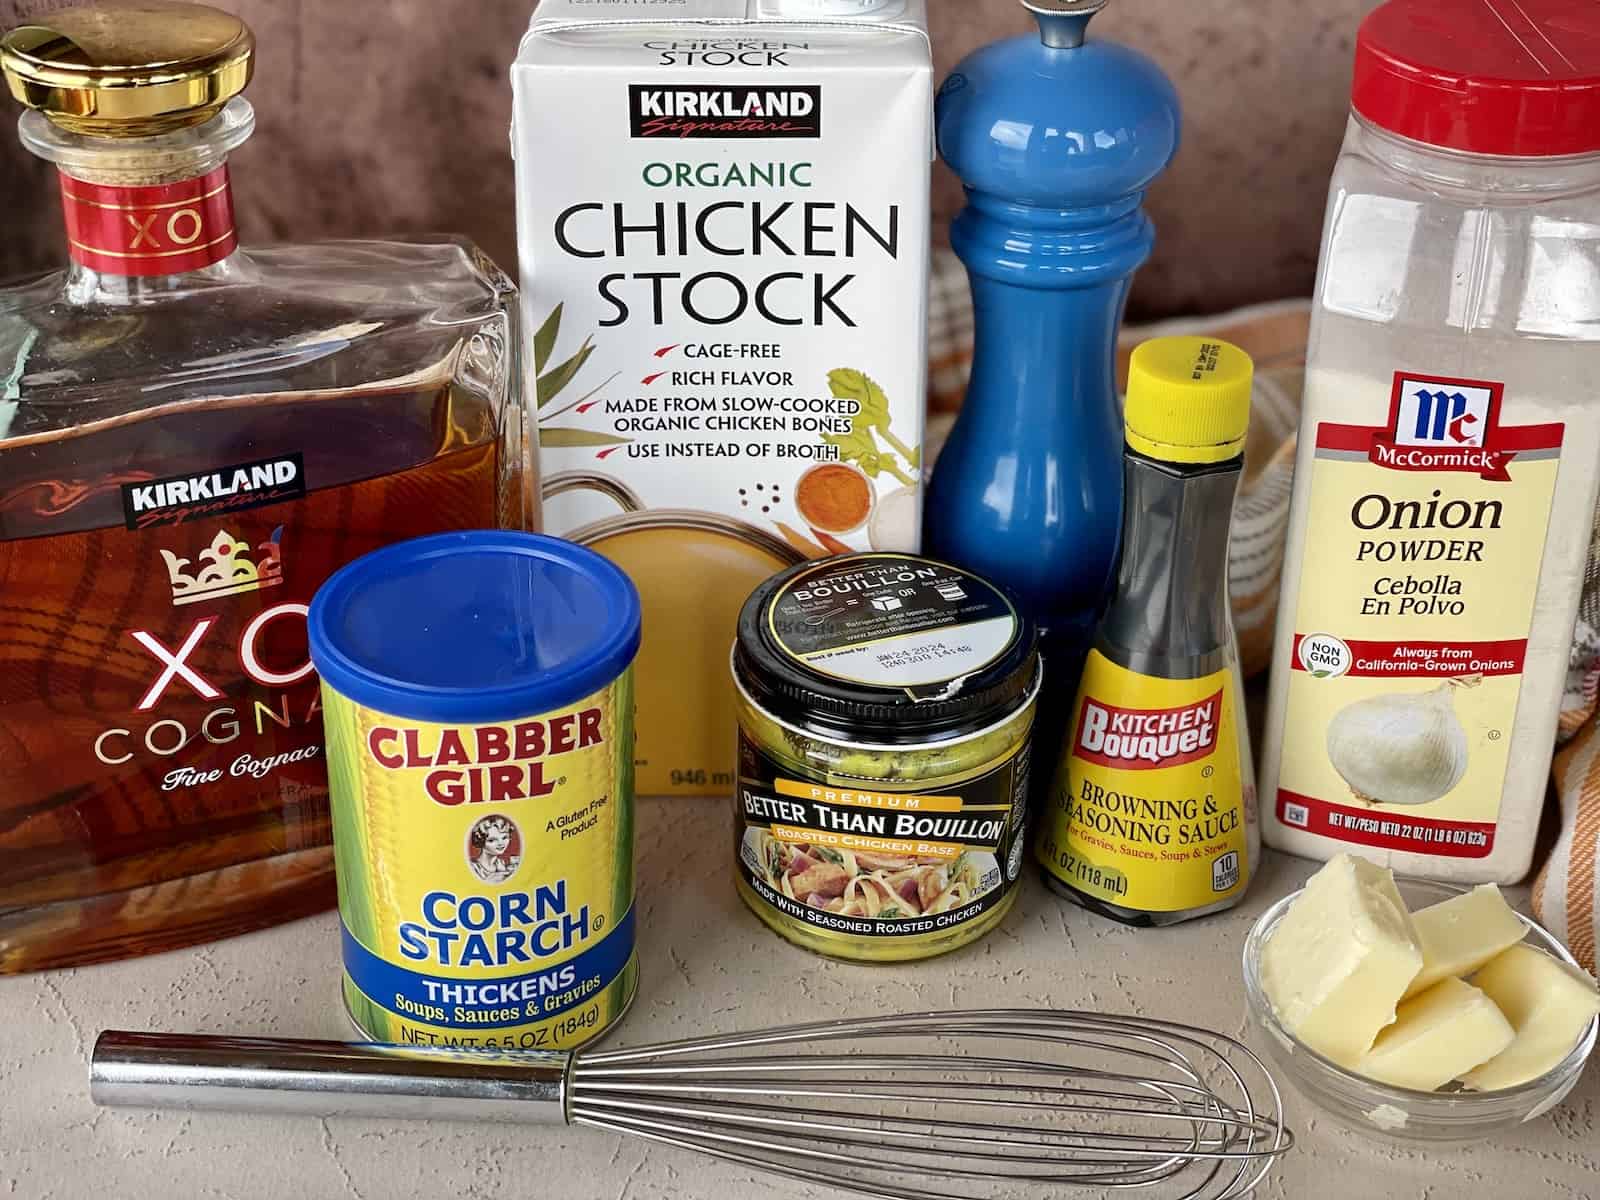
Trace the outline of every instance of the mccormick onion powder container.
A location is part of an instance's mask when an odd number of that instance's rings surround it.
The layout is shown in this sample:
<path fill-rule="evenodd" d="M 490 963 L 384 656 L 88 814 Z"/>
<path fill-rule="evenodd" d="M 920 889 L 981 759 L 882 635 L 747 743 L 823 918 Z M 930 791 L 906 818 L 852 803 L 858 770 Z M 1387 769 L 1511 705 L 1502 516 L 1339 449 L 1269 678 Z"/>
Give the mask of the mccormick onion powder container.
<path fill-rule="evenodd" d="M 1332 182 L 1315 301 L 1261 776 L 1268 844 L 1318 859 L 1348 848 L 1403 873 L 1450 880 L 1514 882 L 1527 872 L 1539 822 L 1600 479 L 1600 111 L 1600 6 L 1589 0 L 1392 0 L 1370 13 L 1359 32 L 1349 128 Z"/>

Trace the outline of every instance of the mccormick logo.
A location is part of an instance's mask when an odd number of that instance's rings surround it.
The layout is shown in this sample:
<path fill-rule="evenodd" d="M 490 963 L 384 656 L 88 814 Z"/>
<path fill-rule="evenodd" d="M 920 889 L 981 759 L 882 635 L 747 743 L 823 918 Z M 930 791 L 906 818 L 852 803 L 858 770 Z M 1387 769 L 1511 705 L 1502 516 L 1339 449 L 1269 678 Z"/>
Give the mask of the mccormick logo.
<path fill-rule="evenodd" d="M 1438 382 L 1411 379 L 1401 376 L 1397 384 L 1399 391 L 1394 440 L 1399 444 L 1415 446 L 1482 447 L 1494 398 L 1493 388 L 1485 386 L 1474 386 L 1461 382 L 1441 386 Z"/>
<path fill-rule="evenodd" d="M 252 548 L 225 531 L 220 531 L 207 548 L 201 550 L 198 556 L 201 566 L 190 573 L 191 559 L 178 557 L 166 549 L 159 550 L 168 570 L 174 607 L 183 606 L 214 598 L 259 590 L 279 585 L 283 582 L 281 543 L 283 528 L 279 525 L 268 540 Z"/>
<path fill-rule="evenodd" d="M 1222 689 L 1193 704 L 1164 709 L 1136 709 L 1116 707 L 1085 696 L 1076 735 L 1074 753 L 1077 757 L 1108 767 L 1128 769 L 1152 769 L 1176 766 L 1207 757 L 1216 746 L 1222 699 Z"/>
<path fill-rule="evenodd" d="M 121 491 L 127 529 L 136 530 L 229 513 L 303 497 L 306 493 L 302 455 L 296 453 L 225 467 L 214 471 L 174 476 L 157 480 L 122 485 Z"/>
<path fill-rule="evenodd" d="M 634 85 L 629 86 L 631 135 L 636 138 L 816 138 L 821 136 L 821 87 L 815 86 Z"/>
<path fill-rule="evenodd" d="M 1484 381 L 1395 373 L 1389 427 L 1373 432 L 1369 453 L 1370 462 L 1390 469 L 1413 471 L 1471 471 L 1488 480 L 1509 481 L 1506 468 L 1517 449 L 1495 444 L 1503 385 Z"/>

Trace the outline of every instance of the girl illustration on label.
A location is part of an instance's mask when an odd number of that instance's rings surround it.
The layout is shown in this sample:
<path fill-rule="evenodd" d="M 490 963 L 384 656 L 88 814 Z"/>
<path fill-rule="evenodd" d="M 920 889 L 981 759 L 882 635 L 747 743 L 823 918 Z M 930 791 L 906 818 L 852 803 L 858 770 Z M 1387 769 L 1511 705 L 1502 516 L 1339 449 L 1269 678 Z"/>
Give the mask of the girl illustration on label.
<path fill-rule="evenodd" d="M 502 816 L 487 816 L 475 823 L 469 834 L 468 862 L 475 875 L 484 882 L 497 884 L 508 881 L 519 867 L 521 859 L 521 841 L 519 832 L 513 822 Z"/>

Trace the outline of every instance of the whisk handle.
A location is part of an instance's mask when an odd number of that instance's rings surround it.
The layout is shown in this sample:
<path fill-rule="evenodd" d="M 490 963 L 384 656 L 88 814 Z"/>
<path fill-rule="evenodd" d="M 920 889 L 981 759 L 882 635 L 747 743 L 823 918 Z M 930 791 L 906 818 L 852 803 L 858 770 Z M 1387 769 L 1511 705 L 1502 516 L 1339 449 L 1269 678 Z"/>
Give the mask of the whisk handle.
<path fill-rule="evenodd" d="M 571 1055 L 557 1052 L 473 1050 L 303 1040 L 106 1031 L 99 1036 L 91 1057 L 91 1094 L 95 1103 L 106 1106 L 411 1119 L 451 1119 L 553 1124 L 565 1124 L 565 1093 Z"/>

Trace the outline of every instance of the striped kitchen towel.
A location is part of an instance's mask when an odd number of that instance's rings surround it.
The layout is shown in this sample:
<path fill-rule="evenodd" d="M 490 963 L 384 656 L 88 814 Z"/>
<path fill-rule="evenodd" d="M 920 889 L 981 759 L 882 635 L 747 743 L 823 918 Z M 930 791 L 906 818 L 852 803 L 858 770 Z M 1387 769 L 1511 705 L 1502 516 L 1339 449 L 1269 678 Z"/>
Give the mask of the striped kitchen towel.
<path fill-rule="evenodd" d="M 1533 903 L 1536 914 L 1590 972 L 1596 971 L 1596 936 L 1600 929 L 1600 899 L 1596 890 L 1596 860 L 1600 853 L 1600 720 L 1597 716 L 1597 693 L 1600 689 L 1600 560 L 1593 542 L 1568 667 L 1568 679 L 1561 709 L 1559 742 L 1563 743 L 1555 758 L 1552 771 L 1561 810 L 1560 833 L 1534 879 Z"/>
<path fill-rule="evenodd" d="M 1150 337 L 1178 333 L 1208 333 L 1236 343 L 1252 355 L 1257 367 L 1244 471 L 1235 507 L 1229 565 L 1229 586 L 1245 674 L 1264 672 L 1269 665 L 1290 498 L 1309 309 L 1306 300 L 1253 306 L 1225 314 L 1125 329 L 1119 341 L 1119 380 L 1134 346 Z M 1561 808 L 1561 835 L 1542 862 L 1534 882 L 1533 904 L 1536 915 L 1593 973 L 1600 905 L 1596 890 L 1596 859 L 1600 852 L 1600 568 L 1600 527 L 1597 523 L 1571 653 L 1552 773 Z M 930 300 L 930 456 L 949 429 L 965 389 L 972 356 L 973 315 L 964 272 L 951 252 L 935 252 Z"/>

